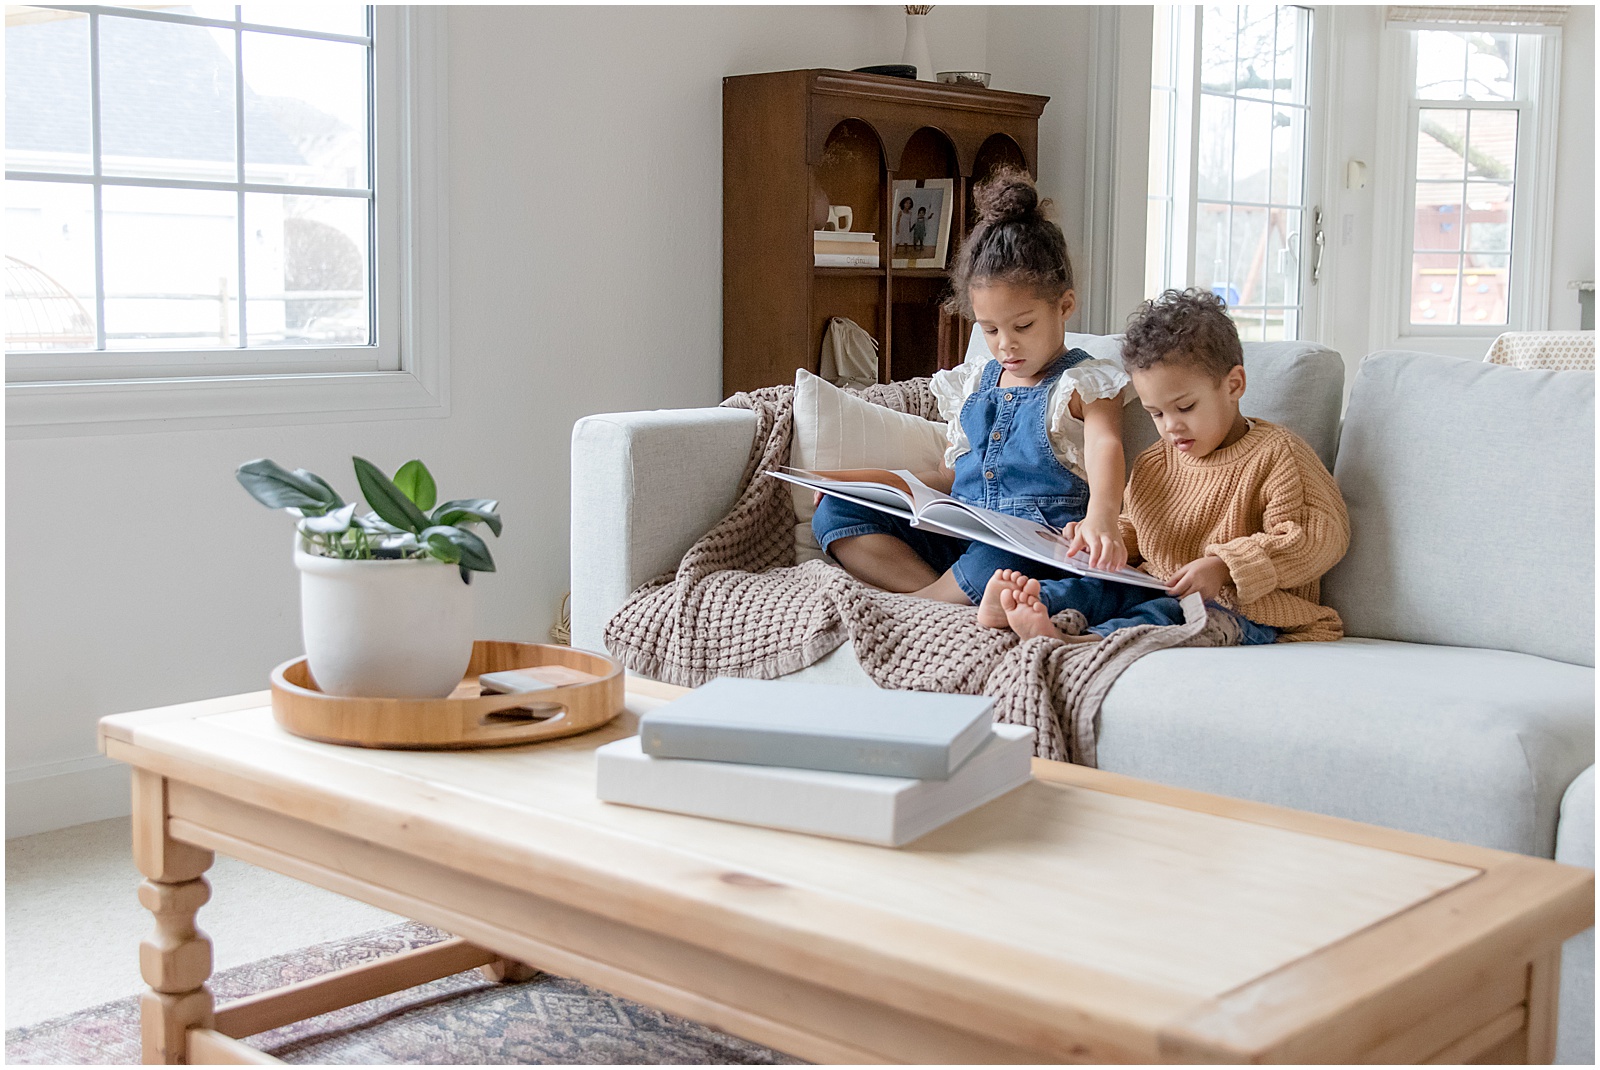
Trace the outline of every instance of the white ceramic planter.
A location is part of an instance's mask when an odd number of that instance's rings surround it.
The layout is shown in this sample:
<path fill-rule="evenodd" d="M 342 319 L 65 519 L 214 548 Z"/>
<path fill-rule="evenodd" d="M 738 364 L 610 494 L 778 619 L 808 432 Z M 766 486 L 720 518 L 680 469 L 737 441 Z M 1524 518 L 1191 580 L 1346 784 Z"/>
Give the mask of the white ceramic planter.
<path fill-rule="evenodd" d="M 472 587 L 463 582 L 456 566 L 432 560 L 340 560 L 307 553 L 303 542 L 297 538 L 294 559 L 301 576 L 302 634 L 311 673 L 321 691 L 335 695 L 361 697 L 425 698 L 447 696 L 463 677 L 472 654 L 474 622 Z"/>

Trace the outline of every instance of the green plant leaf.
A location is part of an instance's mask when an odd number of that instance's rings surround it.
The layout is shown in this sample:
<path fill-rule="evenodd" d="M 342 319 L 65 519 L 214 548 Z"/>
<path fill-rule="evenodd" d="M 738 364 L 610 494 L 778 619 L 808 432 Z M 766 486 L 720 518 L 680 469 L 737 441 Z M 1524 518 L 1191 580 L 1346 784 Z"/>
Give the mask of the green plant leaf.
<path fill-rule="evenodd" d="M 437 490 L 435 482 L 426 466 L 419 460 L 414 459 L 404 464 L 396 473 L 394 479 L 395 485 L 424 513 L 433 508 L 437 498 Z"/>
<path fill-rule="evenodd" d="M 357 456 L 352 458 L 361 491 L 367 502 L 381 519 L 405 531 L 420 532 L 429 525 L 428 517 L 399 488 L 374 465 L 363 458 Z"/>
<path fill-rule="evenodd" d="M 350 529 L 355 503 L 350 503 L 322 516 L 308 517 L 299 522 L 298 529 L 304 532 L 326 535 L 339 535 Z"/>
<path fill-rule="evenodd" d="M 480 521 L 486 524 L 496 537 L 500 536 L 502 523 L 497 511 L 499 501 L 492 499 L 459 499 L 445 502 L 438 506 L 434 511 L 431 518 L 433 523 L 439 525 L 457 525 L 465 521 Z"/>
<path fill-rule="evenodd" d="M 458 570 L 464 584 L 470 585 L 471 581 L 471 571 L 464 566 L 458 565 Z"/>
<path fill-rule="evenodd" d="M 305 511 L 305 515 L 319 515 L 325 512 L 338 498 L 325 483 L 303 470 L 290 472 L 269 459 L 247 461 L 236 470 L 236 477 L 241 484 L 257 501 L 270 508 L 296 508 Z"/>
<path fill-rule="evenodd" d="M 452 526 L 438 525 L 426 529 L 419 534 L 419 539 L 430 555 L 459 564 L 465 568 L 476 571 L 495 572 L 495 565 L 487 547 L 479 537 L 464 529 Z M 442 542 L 448 543 L 457 554 L 454 558 L 440 556 L 434 549 Z"/>
<path fill-rule="evenodd" d="M 356 524 L 369 533 L 386 536 L 403 534 L 402 530 L 384 521 L 374 512 L 370 512 L 354 518 Z"/>
<path fill-rule="evenodd" d="M 428 528 L 418 539 L 429 557 L 447 563 L 454 564 L 461 561 L 462 553 L 460 547 L 443 533 L 445 529 L 438 527 Z"/>
<path fill-rule="evenodd" d="M 297 468 L 291 473 L 295 476 L 311 482 L 322 488 L 325 496 L 324 501 L 329 511 L 342 507 L 345 503 L 342 498 L 334 488 L 319 476 L 303 468 Z"/>

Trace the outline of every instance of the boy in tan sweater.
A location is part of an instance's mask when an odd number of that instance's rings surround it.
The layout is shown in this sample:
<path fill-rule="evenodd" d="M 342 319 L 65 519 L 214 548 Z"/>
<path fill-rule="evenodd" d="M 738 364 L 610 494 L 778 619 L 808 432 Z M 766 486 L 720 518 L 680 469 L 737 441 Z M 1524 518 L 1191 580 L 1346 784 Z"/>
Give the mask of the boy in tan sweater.
<path fill-rule="evenodd" d="M 1339 639 L 1344 632 L 1337 612 L 1320 604 L 1320 579 L 1345 553 L 1349 540 L 1348 516 L 1338 487 L 1310 446 L 1286 428 L 1240 413 L 1246 382 L 1238 333 L 1220 298 L 1193 289 L 1167 292 L 1142 306 L 1131 320 L 1124 341 L 1123 362 L 1162 439 L 1140 454 L 1133 466 L 1120 527 L 1131 562 L 1167 584 L 1170 597 L 1149 598 L 1149 591 L 1128 585 L 1084 579 L 1075 585 L 1073 606 L 1084 612 L 1091 626 L 1086 637 L 1062 636 L 1038 597 L 1038 584 L 1016 572 L 1000 577 L 1000 600 L 1012 629 L 1025 638 L 1048 634 L 1071 641 L 1092 641 L 1130 625 L 1182 623 L 1178 597 L 1195 592 L 1238 622 L 1243 644 Z"/>

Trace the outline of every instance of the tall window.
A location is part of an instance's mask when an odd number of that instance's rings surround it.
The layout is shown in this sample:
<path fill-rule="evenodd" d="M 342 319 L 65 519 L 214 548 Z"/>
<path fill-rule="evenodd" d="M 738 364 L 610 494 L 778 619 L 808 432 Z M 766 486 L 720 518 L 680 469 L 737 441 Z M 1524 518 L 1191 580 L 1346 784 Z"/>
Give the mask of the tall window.
<path fill-rule="evenodd" d="M 1225 298 L 1244 340 L 1299 338 L 1303 317 L 1308 221 L 1306 165 L 1310 112 L 1309 79 L 1312 14 L 1307 7 L 1262 5 L 1157 8 L 1152 92 L 1150 214 L 1147 278 L 1152 288 L 1195 285 Z"/>
<path fill-rule="evenodd" d="M 1522 145 L 1536 80 L 1537 36 L 1474 30 L 1429 29 L 1412 31 L 1413 91 L 1409 107 L 1411 228 L 1408 253 L 1410 276 L 1407 322 L 1411 327 L 1506 326 L 1512 277 L 1519 266 L 1514 248 Z"/>
<path fill-rule="evenodd" d="M 1379 114 L 1371 344 L 1376 348 L 1409 338 L 1415 346 L 1466 357 L 1481 354 L 1484 341 L 1508 329 L 1538 329 L 1547 323 L 1550 263 L 1547 246 L 1554 227 L 1555 130 L 1561 33 L 1566 7 L 1534 6 L 1387 7 L 1381 49 L 1379 96 L 1395 105 Z"/>
<path fill-rule="evenodd" d="M 289 5 L 196 3 L 118 8 L 6 8 L 6 343 L 9 379 L 73 375 L 69 350 L 106 354 L 120 373 L 246 362 L 258 351 L 293 349 L 302 364 L 318 351 L 355 357 L 376 344 L 373 116 L 373 10 L 354 4 Z M 333 369 L 383 366 L 370 356 Z M 103 377 L 106 360 L 88 362 Z"/>

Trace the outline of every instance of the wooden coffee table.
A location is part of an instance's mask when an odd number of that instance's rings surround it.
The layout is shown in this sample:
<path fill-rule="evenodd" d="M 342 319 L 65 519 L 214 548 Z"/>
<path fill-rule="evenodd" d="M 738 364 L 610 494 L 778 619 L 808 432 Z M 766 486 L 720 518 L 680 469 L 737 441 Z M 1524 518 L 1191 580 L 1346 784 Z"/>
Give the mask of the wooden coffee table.
<path fill-rule="evenodd" d="M 275 726 L 266 692 L 104 718 L 102 751 L 134 766 L 134 853 L 157 930 L 141 947 L 146 1062 L 271 1061 L 234 1039 L 476 966 L 517 977 L 523 962 L 818 1062 L 1549 1061 L 1553 1054 L 1561 941 L 1593 924 L 1593 871 L 1309 814 L 1161 786 L 1087 768 L 1036 761 L 1035 781 L 898 851 L 601 803 L 595 797 L 594 748 L 633 731 L 633 717 L 681 690 L 638 680 L 620 721 L 588 735 L 507 750 L 428 752 L 361 750 L 299 740 Z M 194 927 L 215 850 L 456 933 L 459 939 L 214 1009 L 208 989 L 211 942 Z"/>

